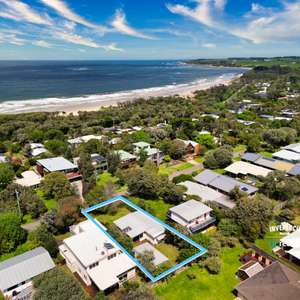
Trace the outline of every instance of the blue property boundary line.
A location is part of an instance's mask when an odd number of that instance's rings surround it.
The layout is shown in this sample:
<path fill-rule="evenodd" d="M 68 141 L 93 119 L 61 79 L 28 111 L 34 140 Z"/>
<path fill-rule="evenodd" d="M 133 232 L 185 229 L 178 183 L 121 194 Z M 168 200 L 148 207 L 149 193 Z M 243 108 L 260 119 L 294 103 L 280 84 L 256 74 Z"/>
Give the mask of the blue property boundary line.
<path fill-rule="evenodd" d="M 101 232 L 119 248 L 125 254 L 134 262 L 137 266 L 153 283 L 158 281 L 172 273 L 206 253 L 208 249 L 206 249 L 197 243 L 162 221 L 141 208 L 130 201 L 126 198 L 122 196 L 118 196 L 108 200 L 95 205 L 86 209 L 81 210 L 82 214 L 88 219 L 94 223 Z M 97 209 L 101 208 L 105 206 L 113 203 L 119 201 L 121 201 L 134 209 L 144 214 L 153 219 L 167 229 L 187 242 L 192 245 L 200 251 L 197 253 L 167 270 L 156 276 L 154 276 L 134 257 L 107 232 L 101 226 L 89 213 Z"/>

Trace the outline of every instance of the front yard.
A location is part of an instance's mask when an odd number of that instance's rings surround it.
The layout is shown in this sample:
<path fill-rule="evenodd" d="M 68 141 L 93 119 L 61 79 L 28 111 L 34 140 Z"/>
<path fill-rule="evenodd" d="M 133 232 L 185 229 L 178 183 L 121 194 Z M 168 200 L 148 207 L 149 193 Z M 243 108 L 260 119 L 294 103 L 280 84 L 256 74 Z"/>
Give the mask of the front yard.
<path fill-rule="evenodd" d="M 193 164 L 186 162 L 184 162 L 179 164 L 173 165 L 164 164 L 160 165 L 159 169 L 159 173 L 162 174 L 170 176 L 172 173 L 185 170 L 190 168 L 194 166 Z"/>
<path fill-rule="evenodd" d="M 221 259 L 223 263 L 221 272 L 216 275 L 209 274 L 207 270 L 196 265 L 193 266 L 162 283 L 159 283 L 155 288 L 155 292 L 161 299 L 168 300 L 170 299 L 175 300 L 180 300 L 184 299 L 193 300 L 201 299 L 206 300 L 214 300 L 218 299 L 227 300 L 235 298 L 232 292 L 234 288 L 239 282 L 235 275 L 236 272 L 240 266 L 239 256 L 245 252 L 245 249 L 239 246 L 234 248 L 223 248 L 221 252 Z M 196 275 L 196 279 L 188 279 L 187 274 L 192 271 Z"/>

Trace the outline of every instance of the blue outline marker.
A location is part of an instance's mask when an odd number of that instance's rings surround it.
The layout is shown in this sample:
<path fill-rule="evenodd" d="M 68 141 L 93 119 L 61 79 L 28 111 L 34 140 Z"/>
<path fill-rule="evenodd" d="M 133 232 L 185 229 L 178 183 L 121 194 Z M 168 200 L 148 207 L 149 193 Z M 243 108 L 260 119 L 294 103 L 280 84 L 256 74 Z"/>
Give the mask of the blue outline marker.
<path fill-rule="evenodd" d="M 149 213 L 133 203 L 126 198 L 122 196 L 118 196 L 108 200 L 95 205 L 86 209 L 81 210 L 82 214 L 88 219 L 94 223 L 103 234 L 114 244 L 135 263 L 140 270 L 150 279 L 153 283 L 158 281 L 196 259 L 206 253 L 208 249 L 206 249 L 186 236 L 181 233 L 172 227 L 166 224 L 159 219 Z M 113 203 L 118 201 L 121 201 L 136 210 L 146 215 L 154 220 L 170 231 L 174 234 L 178 236 L 199 250 L 197 253 L 167 270 L 156 276 L 154 276 L 134 257 L 121 245 L 111 236 L 103 229 L 95 219 L 91 217 L 89 213 L 97 209 L 101 208 L 105 206 Z"/>

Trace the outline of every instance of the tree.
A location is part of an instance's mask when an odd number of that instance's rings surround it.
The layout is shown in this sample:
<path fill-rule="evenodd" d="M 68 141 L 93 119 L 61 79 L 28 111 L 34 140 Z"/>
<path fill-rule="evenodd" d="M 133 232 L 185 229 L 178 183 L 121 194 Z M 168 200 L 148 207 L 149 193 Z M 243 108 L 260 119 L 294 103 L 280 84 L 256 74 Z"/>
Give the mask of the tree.
<path fill-rule="evenodd" d="M 297 135 L 297 131 L 294 129 L 287 127 L 281 127 L 283 128 L 275 129 L 270 129 L 266 130 L 263 134 L 263 139 L 272 146 L 275 147 L 283 146 L 292 143 L 295 139 Z"/>
<path fill-rule="evenodd" d="M 114 175 L 119 167 L 121 162 L 120 156 L 117 154 L 113 152 L 109 152 L 106 157 L 108 164 L 108 172 Z"/>
<path fill-rule="evenodd" d="M 214 274 L 218 274 L 220 272 L 222 265 L 221 260 L 217 257 L 209 257 L 205 262 L 205 266 L 209 272 L 209 273 Z"/>
<path fill-rule="evenodd" d="M 78 220 L 80 216 L 80 209 L 81 199 L 76 196 L 70 196 L 59 200 L 58 205 L 58 210 L 56 220 L 56 226 L 62 231 L 66 230 Z"/>
<path fill-rule="evenodd" d="M 233 162 L 232 161 L 233 155 L 232 148 L 228 146 L 223 146 L 209 152 L 205 155 L 205 159 L 204 164 L 206 167 L 211 169 L 224 168 Z"/>
<path fill-rule="evenodd" d="M 157 198 L 159 194 L 160 184 L 160 179 L 159 175 L 155 172 L 148 169 L 144 167 L 145 168 L 136 168 L 128 171 L 128 175 L 125 179 L 128 186 L 128 191 L 134 195 L 135 195 L 139 196 L 143 198 Z"/>
<path fill-rule="evenodd" d="M 216 146 L 214 139 L 214 137 L 210 134 L 199 134 L 195 139 L 195 141 L 201 145 L 206 147 L 208 149 L 214 149 Z"/>
<path fill-rule="evenodd" d="M 156 268 L 153 262 L 154 260 L 154 253 L 151 251 L 147 251 L 147 250 L 142 253 L 138 253 L 136 256 L 137 260 L 150 272 L 152 273 L 154 272 Z"/>
<path fill-rule="evenodd" d="M 67 299 L 78 300 L 88 300 L 87 296 L 84 293 L 80 285 L 73 276 L 68 273 L 57 267 L 53 269 L 34 278 L 33 283 L 36 290 L 33 297 L 33 300 L 63 300 Z"/>
<path fill-rule="evenodd" d="M 131 238 L 125 234 L 114 224 L 106 224 L 108 231 L 111 235 L 117 241 L 130 253 L 132 252 L 133 246 L 133 242 Z"/>
<path fill-rule="evenodd" d="M 0 214 L 0 255 L 11 252 L 11 251 L 15 250 L 17 246 L 25 242 L 26 238 L 26 232 L 21 226 L 21 219 L 17 214 L 13 213 L 3 213 L 5 214 Z"/>
<path fill-rule="evenodd" d="M 170 143 L 169 153 L 166 153 L 170 155 L 172 159 L 179 159 L 183 157 L 186 152 L 185 142 L 178 140 L 172 140 Z"/>
<path fill-rule="evenodd" d="M 65 142 L 61 140 L 50 140 L 45 143 L 45 148 L 55 155 L 64 155 L 67 150 L 68 146 L 67 146 L 66 142 Z"/>
<path fill-rule="evenodd" d="M 31 217 L 36 218 L 46 211 L 46 208 L 43 202 L 37 195 L 32 188 L 28 187 L 24 187 L 18 184 L 12 183 L 5 188 L 0 194 L 0 211 L 18 211 L 18 200 L 19 202 L 22 215 L 29 214 Z"/>
<path fill-rule="evenodd" d="M 163 184 L 160 192 L 160 196 L 164 199 L 165 202 L 174 205 L 176 205 L 182 202 L 183 200 L 183 193 L 184 189 L 182 186 L 178 186 L 175 184 L 171 182 L 166 182 L 166 184 Z"/>
<path fill-rule="evenodd" d="M 45 134 L 45 138 L 48 140 L 61 140 L 61 141 L 65 140 L 65 138 L 64 134 L 61 130 L 55 129 L 49 129 Z"/>
<path fill-rule="evenodd" d="M 139 162 L 140 166 L 143 166 L 145 162 L 148 158 L 148 156 L 147 152 L 143 149 L 142 148 L 139 152 L 138 157 L 139 155 Z"/>
<path fill-rule="evenodd" d="M 300 194 L 300 180 L 296 177 L 286 177 L 284 172 L 279 171 L 275 171 L 270 173 L 265 177 L 261 179 L 263 184 L 260 189 L 261 192 L 267 196 L 274 199 L 283 201 L 292 199 L 295 195 L 296 196 Z"/>
<path fill-rule="evenodd" d="M 152 290 L 147 287 L 147 286 L 136 281 L 136 282 L 131 283 L 127 282 L 124 284 L 125 288 L 120 298 L 118 299 L 123 300 L 158 300 L 158 298 L 153 294 Z"/>
<path fill-rule="evenodd" d="M 58 249 L 56 241 L 52 233 L 48 231 L 46 226 L 44 225 L 40 225 L 35 231 L 31 232 L 29 236 L 29 240 L 34 241 L 38 246 L 42 246 L 43 247 L 49 252 L 52 257 L 56 257 L 58 253 Z"/>
<path fill-rule="evenodd" d="M 7 163 L 0 163 L 0 191 L 6 188 L 8 184 L 10 184 L 12 181 L 15 175 L 15 173 L 11 165 Z"/>
<path fill-rule="evenodd" d="M 231 219 L 225 218 L 223 220 L 222 218 L 218 225 L 218 228 L 221 233 L 226 237 L 233 236 L 238 236 L 240 233 L 240 229 L 238 225 L 233 223 Z"/>
<path fill-rule="evenodd" d="M 267 232 L 269 224 L 273 216 L 273 208 L 272 203 L 267 197 L 258 194 L 254 198 L 250 198 L 246 197 L 238 201 L 235 207 L 231 210 L 230 215 L 233 219 L 233 223 L 239 225 L 241 232 L 248 240 L 253 241 L 262 236 Z"/>
<path fill-rule="evenodd" d="M 44 193 L 45 197 L 49 199 L 56 199 L 56 200 L 69 196 L 73 194 L 73 189 L 68 179 L 63 173 L 59 172 L 54 172 L 45 176 L 41 183 L 41 188 Z"/>
<path fill-rule="evenodd" d="M 79 170 L 83 178 L 83 192 L 84 194 L 88 191 L 95 185 L 96 181 L 95 174 L 95 170 L 92 164 L 90 154 L 84 153 L 86 152 L 81 152 L 80 155 L 79 163 L 78 164 Z"/>

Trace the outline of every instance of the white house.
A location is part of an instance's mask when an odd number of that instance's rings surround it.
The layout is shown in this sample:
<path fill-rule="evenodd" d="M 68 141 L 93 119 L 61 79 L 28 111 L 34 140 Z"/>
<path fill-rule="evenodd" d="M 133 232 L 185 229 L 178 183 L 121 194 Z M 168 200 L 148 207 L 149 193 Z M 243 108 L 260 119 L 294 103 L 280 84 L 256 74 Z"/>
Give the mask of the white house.
<path fill-rule="evenodd" d="M 46 148 L 45 148 L 43 144 L 39 143 L 31 143 L 30 146 L 31 151 L 30 152 L 30 156 L 32 157 L 36 157 L 44 153 L 48 152 Z"/>
<path fill-rule="evenodd" d="M 145 142 L 138 142 L 133 144 L 134 148 L 134 152 L 137 156 L 141 151 L 145 151 L 145 152 L 147 155 L 147 159 L 151 160 L 156 163 L 161 163 L 163 158 L 163 154 L 160 150 L 156 148 L 152 148 L 150 144 Z"/>
<path fill-rule="evenodd" d="M 42 179 L 41 175 L 32 170 L 28 170 L 21 173 L 22 178 L 17 178 L 15 179 L 15 183 L 19 184 L 19 185 L 27 187 L 31 187 L 35 188 L 38 187 Z"/>
<path fill-rule="evenodd" d="M 284 237 L 280 240 L 280 244 L 281 248 L 285 251 L 285 253 L 289 255 L 290 260 L 298 264 L 300 264 L 300 230 L 297 230 L 293 232 Z"/>
<path fill-rule="evenodd" d="M 115 221 L 114 220 L 114 224 L 121 230 L 134 240 L 142 241 L 147 240 L 153 245 L 157 244 L 164 239 L 165 235 L 165 228 L 157 222 L 145 214 L 138 211 L 127 214 L 126 216 L 125 216 Z"/>
<path fill-rule="evenodd" d="M 101 141 L 103 138 L 103 136 L 93 135 L 84 135 L 86 136 L 81 136 L 71 139 L 68 140 L 68 144 L 73 147 L 77 147 L 79 145 L 83 143 L 86 143 L 91 140 L 96 140 Z"/>
<path fill-rule="evenodd" d="M 72 236 L 64 240 L 62 244 L 59 247 L 60 254 L 63 256 L 69 269 L 80 277 L 87 286 L 94 284 L 102 291 L 115 288 L 121 285 L 122 283 L 135 276 L 135 265 L 129 257 L 125 254 L 102 232 L 90 221 L 88 220 L 71 227 Z M 104 230 L 105 228 L 99 223 Z"/>
<path fill-rule="evenodd" d="M 190 232 L 194 233 L 198 231 L 202 230 L 208 227 L 213 224 L 217 220 L 211 215 L 212 209 L 208 206 L 198 201 L 194 200 L 190 200 L 188 201 L 176 206 L 169 209 L 168 214 L 169 218 L 188 229 Z"/>
<path fill-rule="evenodd" d="M 0 263 L 0 289 L 4 296 L 9 299 L 16 300 L 26 300 L 31 298 L 33 292 L 33 288 L 32 279 L 37 276 L 55 267 L 55 265 L 48 252 L 42 247 L 39 247 L 12 258 L 4 261 Z"/>

